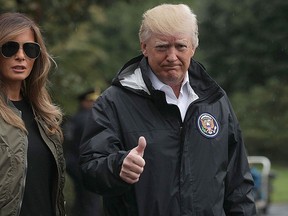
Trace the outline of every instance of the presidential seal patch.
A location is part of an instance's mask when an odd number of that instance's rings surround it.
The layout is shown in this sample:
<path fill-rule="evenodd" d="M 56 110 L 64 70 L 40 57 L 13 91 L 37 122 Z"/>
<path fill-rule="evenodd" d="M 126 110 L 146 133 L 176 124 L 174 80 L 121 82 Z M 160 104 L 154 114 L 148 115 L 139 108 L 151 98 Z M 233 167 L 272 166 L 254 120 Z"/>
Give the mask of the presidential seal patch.
<path fill-rule="evenodd" d="M 215 137 L 218 133 L 219 132 L 219 128 L 218 124 L 216 120 L 211 114 L 207 113 L 203 113 L 199 116 L 198 121 L 198 128 L 202 134 L 203 135 L 206 137 L 211 138 Z"/>

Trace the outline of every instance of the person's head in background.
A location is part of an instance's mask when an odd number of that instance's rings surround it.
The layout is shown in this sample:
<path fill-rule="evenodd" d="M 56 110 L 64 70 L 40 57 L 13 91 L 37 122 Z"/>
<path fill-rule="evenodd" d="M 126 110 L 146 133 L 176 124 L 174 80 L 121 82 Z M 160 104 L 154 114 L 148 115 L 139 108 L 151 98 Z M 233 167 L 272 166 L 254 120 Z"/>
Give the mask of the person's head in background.
<path fill-rule="evenodd" d="M 86 91 L 79 95 L 77 99 L 78 99 L 79 103 L 81 109 L 91 109 L 93 105 L 93 104 L 99 96 L 100 94 L 100 92 L 94 89 L 90 89 L 86 90 Z"/>
<path fill-rule="evenodd" d="M 183 4 L 173 5 L 175 4 L 162 4 L 149 10 L 144 13 L 142 23 L 139 32 L 139 36 L 142 52 L 145 57 L 147 57 L 149 65 L 160 81 L 172 87 L 172 89 L 177 88 L 181 85 L 182 82 L 190 64 L 190 61 L 193 56 L 198 45 L 198 28 L 196 16 L 188 6 Z"/>

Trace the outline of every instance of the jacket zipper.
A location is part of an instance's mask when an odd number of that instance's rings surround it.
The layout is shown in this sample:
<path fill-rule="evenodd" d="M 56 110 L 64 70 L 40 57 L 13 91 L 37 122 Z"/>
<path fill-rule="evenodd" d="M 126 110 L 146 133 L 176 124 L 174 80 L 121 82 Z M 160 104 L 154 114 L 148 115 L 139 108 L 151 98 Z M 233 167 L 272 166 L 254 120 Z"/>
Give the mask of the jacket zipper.
<path fill-rule="evenodd" d="M 16 215 L 19 216 L 21 211 L 23 201 L 25 190 L 26 181 L 27 173 L 28 164 L 27 160 L 28 146 L 28 139 L 27 135 L 25 135 L 24 139 L 25 144 L 24 149 L 24 162 L 25 168 L 23 178 L 23 183 L 21 187 L 21 194 L 20 198 L 19 207 Z M 20 112 L 20 116 L 22 117 L 22 113 L 23 112 L 19 111 Z"/>
<path fill-rule="evenodd" d="M 184 122 L 183 123 L 181 119 L 180 124 L 179 130 L 180 142 L 180 157 L 179 178 L 179 192 L 180 208 L 180 214 L 181 216 L 183 211 L 182 196 L 182 174 L 181 176 L 182 169 L 181 171 L 182 167 L 182 163 L 183 159 L 181 158 L 183 158 L 184 146 L 183 130 Z"/>

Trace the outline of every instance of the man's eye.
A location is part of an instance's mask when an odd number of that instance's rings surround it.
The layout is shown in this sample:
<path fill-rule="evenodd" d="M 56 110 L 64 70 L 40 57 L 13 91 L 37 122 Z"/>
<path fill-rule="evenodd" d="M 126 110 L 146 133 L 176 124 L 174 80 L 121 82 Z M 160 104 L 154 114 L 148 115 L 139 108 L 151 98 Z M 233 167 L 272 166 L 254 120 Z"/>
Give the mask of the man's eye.
<path fill-rule="evenodd" d="M 156 48 L 156 50 L 160 51 L 164 51 L 168 49 L 168 45 L 157 45 Z"/>
<path fill-rule="evenodd" d="M 179 44 L 177 46 L 176 44 L 176 49 L 179 50 L 183 50 L 187 49 L 187 45 Z"/>

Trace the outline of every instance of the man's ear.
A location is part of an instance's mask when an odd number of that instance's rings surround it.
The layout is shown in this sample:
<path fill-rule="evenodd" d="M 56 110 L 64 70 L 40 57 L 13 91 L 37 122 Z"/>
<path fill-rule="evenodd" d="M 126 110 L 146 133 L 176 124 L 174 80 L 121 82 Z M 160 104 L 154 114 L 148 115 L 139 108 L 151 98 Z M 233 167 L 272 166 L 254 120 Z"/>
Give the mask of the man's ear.
<path fill-rule="evenodd" d="M 192 50 L 192 54 L 191 58 L 194 56 L 196 49 L 193 48 Z"/>
<path fill-rule="evenodd" d="M 146 43 L 142 42 L 141 42 L 140 46 L 141 44 L 141 49 L 142 53 L 146 58 L 147 56 Z"/>

